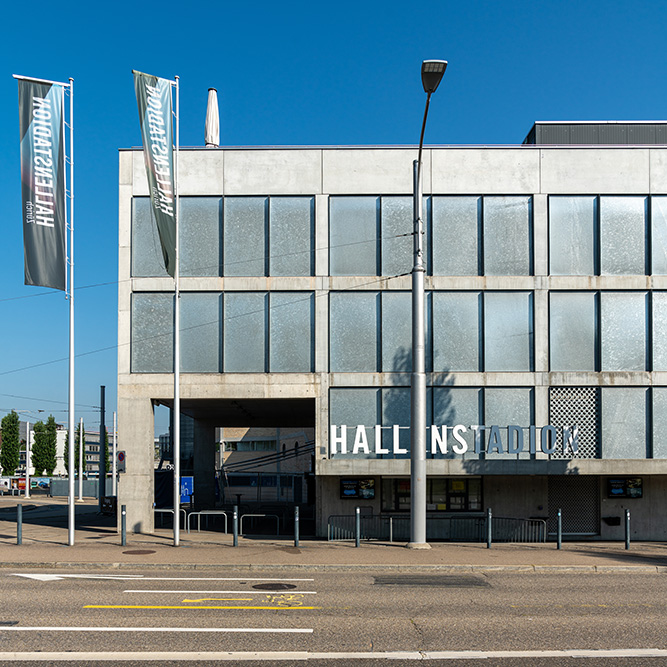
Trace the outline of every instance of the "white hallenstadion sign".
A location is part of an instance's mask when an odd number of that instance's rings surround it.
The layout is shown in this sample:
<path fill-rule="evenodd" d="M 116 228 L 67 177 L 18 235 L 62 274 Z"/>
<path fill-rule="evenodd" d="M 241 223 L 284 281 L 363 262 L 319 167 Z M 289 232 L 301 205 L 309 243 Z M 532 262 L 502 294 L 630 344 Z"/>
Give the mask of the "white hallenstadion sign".
<path fill-rule="evenodd" d="M 451 453 L 462 455 L 469 451 L 476 453 L 520 454 L 525 451 L 531 454 L 539 452 L 546 454 L 554 454 L 559 448 L 565 455 L 569 449 L 574 456 L 578 450 L 578 429 L 576 425 L 558 428 L 552 425 L 523 427 L 515 425 L 510 425 L 505 427 L 476 425 L 467 426 L 461 424 L 452 426 L 430 426 L 430 452 L 432 456 L 445 455 Z M 365 426 L 331 425 L 329 436 L 329 455 L 344 454 L 404 455 L 409 453 L 408 449 L 401 446 L 401 431 L 410 429 L 399 425 L 385 426 Z M 383 440 L 383 431 L 391 431 L 390 444 Z M 507 433 L 504 439 L 501 434 L 502 430 Z M 559 431 L 561 436 L 559 445 Z"/>

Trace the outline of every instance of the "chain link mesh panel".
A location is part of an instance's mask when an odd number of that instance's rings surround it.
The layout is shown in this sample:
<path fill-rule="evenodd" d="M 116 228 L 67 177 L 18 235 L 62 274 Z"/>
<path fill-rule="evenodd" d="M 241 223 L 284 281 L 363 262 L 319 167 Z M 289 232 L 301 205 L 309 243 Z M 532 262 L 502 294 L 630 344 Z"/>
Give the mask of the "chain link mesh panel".
<path fill-rule="evenodd" d="M 557 530 L 557 510 L 562 509 L 562 526 L 563 534 L 578 535 L 596 535 L 600 532 L 599 487 L 598 476 L 589 476 L 565 475 L 561 476 L 549 476 L 548 481 L 548 507 L 549 513 L 548 528 L 549 534 L 555 534 Z"/>
<path fill-rule="evenodd" d="M 600 437 L 600 417 L 601 413 L 600 390 L 594 387 L 551 387 L 549 395 L 549 408 L 550 414 L 549 423 L 558 429 L 556 453 L 550 455 L 550 459 L 574 459 L 581 458 L 590 459 L 601 458 Z M 577 426 L 578 438 L 578 451 L 574 454 L 567 442 L 563 445 L 562 426 L 567 428 Z"/>

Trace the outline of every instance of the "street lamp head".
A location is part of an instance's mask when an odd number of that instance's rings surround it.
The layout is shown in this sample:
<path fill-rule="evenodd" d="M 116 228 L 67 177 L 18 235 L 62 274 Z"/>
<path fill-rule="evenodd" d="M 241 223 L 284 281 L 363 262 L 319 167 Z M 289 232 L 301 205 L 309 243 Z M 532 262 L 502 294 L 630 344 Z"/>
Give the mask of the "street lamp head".
<path fill-rule="evenodd" d="M 424 91 L 429 94 L 434 93 L 441 81 L 447 66 L 447 61 L 441 60 L 425 60 L 422 64 L 421 72 Z"/>

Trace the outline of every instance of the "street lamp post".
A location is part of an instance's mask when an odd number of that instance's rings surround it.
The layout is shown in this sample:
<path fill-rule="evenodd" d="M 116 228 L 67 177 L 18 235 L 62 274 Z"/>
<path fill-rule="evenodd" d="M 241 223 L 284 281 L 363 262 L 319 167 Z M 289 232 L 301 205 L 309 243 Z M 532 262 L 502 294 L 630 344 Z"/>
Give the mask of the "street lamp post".
<path fill-rule="evenodd" d="M 446 70 L 447 62 L 440 60 L 423 61 L 421 71 L 423 87 L 427 97 L 420 138 L 418 158 L 413 164 L 414 174 L 414 260 L 412 272 L 412 366 L 411 389 L 411 508 L 410 541 L 407 546 L 414 549 L 426 549 L 430 548 L 426 541 L 426 395 L 425 350 L 424 276 L 425 272 L 423 241 L 424 232 L 422 214 L 422 151 L 424 134 L 431 94 L 436 90 Z"/>

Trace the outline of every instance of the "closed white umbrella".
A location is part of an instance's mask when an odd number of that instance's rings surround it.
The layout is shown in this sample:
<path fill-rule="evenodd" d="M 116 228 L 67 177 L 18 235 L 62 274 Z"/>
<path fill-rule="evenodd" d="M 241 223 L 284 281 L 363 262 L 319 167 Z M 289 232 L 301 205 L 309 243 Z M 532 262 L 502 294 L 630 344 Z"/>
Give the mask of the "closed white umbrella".
<path fill-rule="evenodd" d="M 209 88 L 208 95 L 208 100 L 205 129 L 205 143 L 206 147 L 219 147 L 219 115 L 217 95 L 217 90 L 213 88 Z"/>

